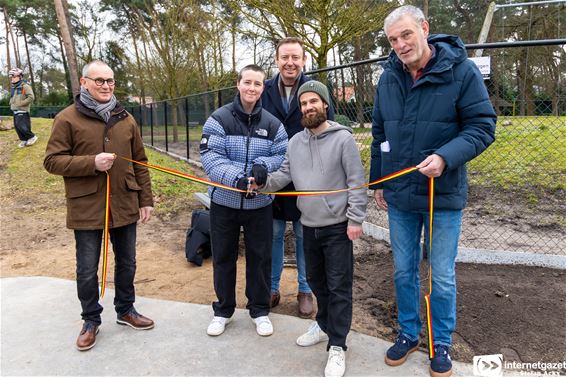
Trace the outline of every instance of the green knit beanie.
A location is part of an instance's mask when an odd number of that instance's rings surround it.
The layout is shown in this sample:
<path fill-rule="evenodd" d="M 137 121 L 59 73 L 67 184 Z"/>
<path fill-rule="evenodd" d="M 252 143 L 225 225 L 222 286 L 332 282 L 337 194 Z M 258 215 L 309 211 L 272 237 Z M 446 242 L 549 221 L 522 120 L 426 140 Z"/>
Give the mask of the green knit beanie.
<path fill-rule="evenodd" d="M 314 80 L 310 80 L 301 85 L 301 86 L 298 90 L 297 94 L 297 98 L 300 104 L 300 98 L 302 94 L 308 92 L 312 92 L 317 93 L 326 104 L 330 104 L 328 88 L 323 83 Z"/>

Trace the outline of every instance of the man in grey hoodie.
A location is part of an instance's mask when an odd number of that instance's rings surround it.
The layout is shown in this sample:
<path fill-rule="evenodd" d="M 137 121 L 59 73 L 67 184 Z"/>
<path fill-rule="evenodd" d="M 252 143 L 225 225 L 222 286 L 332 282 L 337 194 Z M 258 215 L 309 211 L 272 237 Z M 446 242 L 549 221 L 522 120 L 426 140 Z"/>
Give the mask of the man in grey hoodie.
<path fill-rule="evenodd" d="M 367 202 L 366 188 L 332 194 L 299 196 L 297 202 L 301 215 L 300 221 L 303 227 L 305 258 L 308 283 L 317 298 L 318 308 L 316 319 L 305 333 L 297 339 L 298 346 L 309 346 L 328 340 L 327 349 L 329 353 L 325 376 L 342 376 L 345 371 L 346 338 L 350 329 L 352 316 L 353 241 L 362 234 L 362 223 L 365 217 Z M 308 190 L 330 190 L 357 187 L 365 183 L 365 174 L 351 129 L 326 119 L 326 110 L 329 105 L 329 94 L 325 85 L 317 81 L 308 81 L 299 88 L 297 96 L 303 117 L 301 122 L 305 129 L 293 136 L 289 142 L 285 159 L 278 171 L 270 173 L 262 191 L 277 191 L 292 181 L 297 191 Z"/>

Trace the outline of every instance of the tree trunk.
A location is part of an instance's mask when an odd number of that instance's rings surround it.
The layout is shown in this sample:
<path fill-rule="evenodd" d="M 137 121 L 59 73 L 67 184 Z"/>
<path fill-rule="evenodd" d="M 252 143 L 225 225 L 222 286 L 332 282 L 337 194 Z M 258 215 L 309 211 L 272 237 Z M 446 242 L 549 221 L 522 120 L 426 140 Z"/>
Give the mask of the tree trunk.
<path fill-rule="evenodd" d="M 140 27 L 140 23 L 138 19 L 137 25 L 137 29 L 142 39 L 143 52 L 144 66 L 149 68 L 150 67 L 149 60 L 148 56 L 149 56 L 147 48 L 147 44 L 148 42 L 146 33 L 144 29 Z M 148 79 L 150 83 L 154 81 L 155 80 L 154 75 L 154 70 L 152 69 L 148 69 L 147 72 L 149 75 Z M 157 92 L 153 92 L 152 94 L 153 98 Z M 136 14 L 139 19 L 140 15 L 136 13 Z M 156 99 L 154 98 L 151 100 L 153 101 Z M 151 89 L 151 83 L 149 86 L 150 86 Z M 145 88 L 145 83 L 144 86 Z M 145 96 L 145 91 L 144 94 Z"/>
<path fill-rule="evenodd" d="M 133 21 L 130 20 L 128 23 L 128 27 L 130 32 L 134 49 L 136 61 L 138 81 L 140 92 L 140 101 L 142 105 L 146 105 L 145 92 L 145 87 L 144 76 L 142 73 L 142 68 L 138 48 L 136 40 L 137 33 L 133 24 Z M 141 116 L 143 117 L 143 113 Z"/>
<path fill-rule="evenodd" d="M 9 22 L 6 8 L 4 7 L 3 6 L 4 19 L 5 23 L 6 35 L 6 42 L 7 62 L 7 66 L 8 70 L 12 70 L 11 63 L 11 59 L 9 43 Z"/>
<path fill-rule="evenodd" d="M 356 91 L 355 95 L 356 101 L 356 119 L 359 124 L 360 128 L 365 128 L 364 115 L 364 104 L 365 100 L 364 85 L 364 65 L 359 65 L 355 67 L 356 77 Z M 354 40 L 354 61 L 358 61 L 362 60 L 363 54 L 362 48 L 361 37 L 356 37 Z"/>
<path fill-rule="evenodd" d="M 426 19 L 428 19 L 429 5 L 429 1 L 427 0 L 423 0 L 422 5 L 422 10 L 424 15 Z"/>
<path fill-rule="evenodd" d="M 69 10 L 69 6 L 67 0 L 61 0 L 62 3 L 65 16 L 70 33 L 70 39 L 72 43 L 73 46 L 76 46 L 77 44 L 74 37 L 73 28 L 72 24 Z M 76 53 L 75 55 L 75 60 L 76 58 Z"/>
<path fill-rule="evenodd" d="M 192 43 L 195 50 L 197 54 L 197 64 L 199 71 L 200 71 L 204 86 L 204 91 L 208 91 L 209 89 L 208 74 L 207 76 L 206 66 L 202 49 L 199 49 L 194 34 L 192 38 Z M 205 115 L 205 119 L 209 117 L 210 111 L 209 94 L 200 96 L 203 101 Z"/>
<path fill-rule="evenodd" d="M 59 42 L 62 60 L 63 67 L 64 67 L 66 83 L 69 102 L 72 102 L 74 99 L 71 82 L 70 74 L 69 69 L 66 58 L 63 44 L 60 32 L 56 34 Z"/>
<path fill-rule="evenodd" d="M 67 58 L 68 63 L 71 88 L 73 95 L 73 97 L 79 93 L 79 79 L 77 61 L 72 36 L 72 32 L 68 23 L 65 9 L 63 3 L 64 0 L 54 0 L 59 26 Z"/>
<path fill-rule="evenodd" d="M 232 21 L 232 26 L 231 30 L 232 38 L 232 72 L 236 72 L 236 38 L 237 34 L 236 29 L 236 17 L 234 14 Z"/>
<path fill-rule="evenodd" d="M 4 6 L 4 15 L 6 24 L 7 32 L 7 36 L 6 43 L 9 44 L 9 40 L 8 35 L 10 35 L 11 36 L 14 53 L 15 63 L 16 63 L 16 67 L 21 68 L 21 61 L 18 48 L 16 39 L 14 36 L 13 30 L 7 11 L 7 10 Z"/>
<path fill-rule="evenodd" d="M 44 68 L 43 63 L 42 61 L 38 75 L 39 83 L 37 93 L 33 93 L 36 94 L 37 98 L 42 98 L 43 96 L 43 86 Z"/>
<path fill-rule="evenodd" d="M 32 88 L 34 93 L 37 93 L 36 89 L 35 84 L 32 66 L 32 62 L 31 64 L 29 49 L 27 41 L 27 35 L 25 31 L 26 30 L 22 30 L 26 52 L 27 59 L 30 79 Z"/>
<path fill-rule="evenodd" d="M 340 71 L 341 87 L 342 95 L 342 99 L 344 103 L 345 106 L 347 102 L 346 95 L 346 84 L 344 72 L 344 69 L 341 69 Z M 340 52 L 340 47 L 338 51 L 339 52 L 338 57 L 339 61 L 339 65 L 341 65 L 343 64 L 341 51 Z"/>
<path fill-rule="evenodd" d="M 328 51 L 326 50 L 322 51 L 320 49 L 317 53 L 316 59 L 315 59 L 317 66 L 315 69 L 319 69 L 326 68 L 327 66 L 327 55 Z M 328 71 L 317 73 L 318 77 L 318 81 L 325 83 L 328 75 Z"/>

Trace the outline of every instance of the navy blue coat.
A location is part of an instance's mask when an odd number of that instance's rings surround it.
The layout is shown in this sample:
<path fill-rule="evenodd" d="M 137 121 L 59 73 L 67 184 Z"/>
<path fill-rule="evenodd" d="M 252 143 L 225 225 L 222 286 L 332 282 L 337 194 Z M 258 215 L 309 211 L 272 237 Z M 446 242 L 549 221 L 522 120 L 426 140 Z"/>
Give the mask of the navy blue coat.
<path fill-rule="evenodd" d="M 263 108 L 280 120 L 284 127 L 290 140 L 296 133 L 303 131 L 303 126 L 301 125 L 302 113 L 300 110 L 296 96 L 292 98 L 288 112 L 285 112 L 282 102 L 278 84 L 279 78 L 279 73 L 274 78 L 267 80 L 265 83 L 264 91 L 261 98 Z M 296 197 L 276 196 L 273 203 L 273 218 L 290 221 L 298 221 L 300 217 L 300 212 L 297 208 L 296 203 Z M 333 105 L 329 104 L 327 115 L 328 119 L 334 120 L 334 112 Z M 298 79 L 299 81 L 298 87 L 311 79 L 301 73 Z M 281 190 L 284 191 L 294 191 L 295 188 L 292 183 Z"/>
<path fill-rule="evenodd" d="M 464 209 L 467 198 L 467 178 L 466 163 L 480 154 L 494 141 L 496 116 L 481 75 L 474 63 L 468 59 L 464 44 L 458 37 L 438 34 L 429 36 L 428 43 L 435 47 L 435 56 L 422 75 L 410 88 L 405 83 L 405 72 L 401 62 L 393 51 L 385 65 L 376 90 L 373 115 L 370 182 L 404 168 L 416 165 L 433 153 L 439 155 L 446 161 L 445 172 L 435 180 L 435 209 Z M 370 188 L 383 188 L 386 201 L 403 211 L 428 210 L 428 178 L 417 171 Z M 387 140 L 389 148 L 382 145 Z"/>

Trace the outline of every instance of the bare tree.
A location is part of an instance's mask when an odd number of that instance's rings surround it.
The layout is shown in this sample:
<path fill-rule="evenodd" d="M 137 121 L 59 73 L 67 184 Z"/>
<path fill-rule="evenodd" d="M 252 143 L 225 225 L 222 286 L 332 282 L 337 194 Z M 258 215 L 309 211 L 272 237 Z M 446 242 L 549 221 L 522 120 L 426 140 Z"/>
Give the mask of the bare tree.
<path fill-rule="evenodd" d="M 312 54 L 317 68 L 323 68 L 327 66 L 327 55 L 334 46 L 344 43 L 378 28 L 383 24 L 383 19 L 395 4 L 387 2 L 379 2 L 368 0 L 315 0 L 300 2 L 292 0 L 266 1 L 260 0 L 232 0 L 234 9 L 239 6 L 243 15 L 257 30 L 265 32 L 273 41 L 288 36 L 296 36 L 302 38 L 305 44 L 305 49 Z"/>
<path fill-rule="evenodd" d="M 71 25 L 68 22 L 65 9 L 64 0 L 54 0 L 55 7 L 60 30 L 64 46 L 68 64 L 72 91 L 74 96 L 79 93 L 79 80 L 78 69 L 75 50 L 73 42 Z"/>
<path fill-rule="evenodd" d="M 5 36 L 6 42 L 7 62 L 8 70 L 12 69 L 11 68 L 11 57 L 9 43 L 9 36 L 10 38 L 9 29 L 9 20 L 7 12 L 6 7 L 3 7 L 4 18 L 6 34 L 6 38 Z"/>

